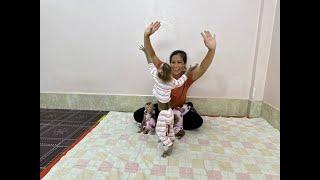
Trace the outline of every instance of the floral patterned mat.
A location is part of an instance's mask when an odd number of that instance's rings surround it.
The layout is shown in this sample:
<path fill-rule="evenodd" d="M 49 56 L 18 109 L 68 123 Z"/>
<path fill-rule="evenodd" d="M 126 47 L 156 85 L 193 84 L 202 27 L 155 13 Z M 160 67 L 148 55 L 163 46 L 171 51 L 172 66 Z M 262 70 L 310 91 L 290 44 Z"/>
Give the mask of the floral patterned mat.
<path fill-rule="evenodd" d="M 158 146 L 156 135 L 139 134 L 137 125 L 134 120 L 132 113 L 116 112 L 109 112 L 107 116 L 85 137 L 58 162 L 42 179 L 112 179 L 216 179 L 250 179 L 259 180 L 280 179 L 280 132 L 274 128 L 265 120 L 261 118 L 235 118 L 213 117 L 203 116 L 204 122 L 202 126 L 197 130 L 187 131 L 185 136 L 181 139 L 175 141 L 173 151 L 171 155 L 165 158 L 161 158 L 161 150 Z"/>

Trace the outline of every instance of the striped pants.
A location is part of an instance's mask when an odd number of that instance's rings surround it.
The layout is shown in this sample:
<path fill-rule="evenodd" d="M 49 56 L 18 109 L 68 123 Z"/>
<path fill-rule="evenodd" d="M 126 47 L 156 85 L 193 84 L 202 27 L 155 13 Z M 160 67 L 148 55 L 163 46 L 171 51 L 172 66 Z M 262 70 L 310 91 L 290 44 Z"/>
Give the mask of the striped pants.
<path fill-rule="evenodd" d="M 168 150 L 169 146 L 172 146 L 174 139 L 175 139 L 173 126 L 174 122 L 174 118 L 172 109 L 170 107 L 168 110 L 164 110 L 160 111 L 157 121 L 156 128 L 156 133 L 162 143 L 163 147 L 165 151 Z"/>

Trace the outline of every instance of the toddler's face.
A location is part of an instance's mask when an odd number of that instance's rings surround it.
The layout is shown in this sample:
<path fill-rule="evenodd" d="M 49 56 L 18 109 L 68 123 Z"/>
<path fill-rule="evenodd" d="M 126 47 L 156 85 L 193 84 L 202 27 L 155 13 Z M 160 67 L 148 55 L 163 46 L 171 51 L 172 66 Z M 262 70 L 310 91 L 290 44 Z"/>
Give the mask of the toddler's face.
<path fill-rule="evenodd" d="M 151 112 L 152 110 L 152 106 L 151 105 L 147 105 L 146 108 L 147 112 Z"/>

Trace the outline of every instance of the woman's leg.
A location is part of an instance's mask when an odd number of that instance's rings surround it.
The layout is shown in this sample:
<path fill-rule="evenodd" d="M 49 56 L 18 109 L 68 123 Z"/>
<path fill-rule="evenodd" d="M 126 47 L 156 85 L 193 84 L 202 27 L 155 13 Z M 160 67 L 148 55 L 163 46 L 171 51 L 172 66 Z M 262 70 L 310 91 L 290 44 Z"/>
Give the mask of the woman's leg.
<path fill-rule="evenodd" d="M 143 119 L 144 113 L 145 108 L 143 107 L 139 109 L 134 112 L 134 115 L 133 115 L 136 122 L 141 123 Z"/>
<path fill-rule="evenodd" d="M 188 112 L 188 113 L 183 116 L 183 129 L 186 130 L 191 130 L 199 128 L 202 125 L 203 121 L 202 117 L 193 109 L 195 108 L 191 108 Z"/>
<path fill-rule="evenodd" d="M 158 104 L 154 104 L 155 118 L 155 124 L 157 122 L 157 118 L 158 118 L 160 112 L 158 108 Z"/>
<path fill-rule="evenodd" d="M 134 112 L 134 115 L 133 115 L 136 122 L 141 123 L 143 119 L 144 113 L 145 108 L 143 107 L 139 109 Z M 154 104 L 155 116 L 155 120 L 156 120 L 159 114 L 158 105 L 156 104 Z"/>

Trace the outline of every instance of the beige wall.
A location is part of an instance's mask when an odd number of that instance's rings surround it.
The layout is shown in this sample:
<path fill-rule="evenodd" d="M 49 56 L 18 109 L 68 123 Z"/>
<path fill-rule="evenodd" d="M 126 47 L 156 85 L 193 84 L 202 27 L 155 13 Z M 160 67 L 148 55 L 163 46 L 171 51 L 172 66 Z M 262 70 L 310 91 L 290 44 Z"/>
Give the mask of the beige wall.
<path fill-rule="evenodd" d="M 255 49 L 255 53 L 253 61 L 252 75 L 250 92 L 249 99 L 255 101 L 262 101 L 264 94 L 265 83 L 267 72 L 270 53 L 271 44 L 275 13 L 276 9 L 277 0 L 261 0 L 258 26 L 257 37 L 257 41 Z"/>
<path fill-rule="evenodd" d="M 280 8 L 279 1 L 277 4 L 275 21 L 273 30 L 272 43 L 269 61 L 267 75 L 265 86 L 264 97 L 264 101 L 269 104 L 279 109 L 280 109 Z"/>
<path fill-rule="evenodd" d="M 266 38 L 270 37 L 270 24 L 272 29 L 275 0 L 270 1 L 230 0 L 220 0 L 216 1 L 204 0 L 195 1 L 191 0 L 179 0 L 175 1 L 167 0 L 158 1 L 154 0 L 128 1 L 123 0 L 113 1 L 86 0 L 82 1 L 71 0 L 67 1 L 59 0 L 55 1 L 41 0 L 40 5 L 40 92 L 74 92 L 91 93 L 151 95 L 153 82 L 148 72 L 144 55 L 138 50 L 137 45 L 143 43 L 143 28 L 152 21 L 159 19 L 162 23 L 162 27 L 152 38 L 153 45 L 159 57 L 167 61 L 171 52 L 176 49 L 184 49 L 188 54 L 188 64 L 200 63 L 207 50 L 203 43 L 200 32 L 206 29 L 216 33 L 217 39 L 217 46 L 216 55 L 210 69 L 191 87 L 188 96 L 249 99 L 250 93 L 250 87 L 258 87 L 258 93 L 263 95 L 264 83 L 262 88 L 258 83 L 252 83 L 252 79 L 265 81 L 267 65 L 265 53 L 269 51 L 270 41 L 262 39 L 257 42 L 261 35 Z M 261 9 L 261 2 L 264 7 L 263 23 L 260 29 L 260 36 L 257 36 L 258 32 L 259 17 Z M 251 72 L 256 68 L 255 75 Z M 264 45 L 266 50 L 261 49 Z"/>

